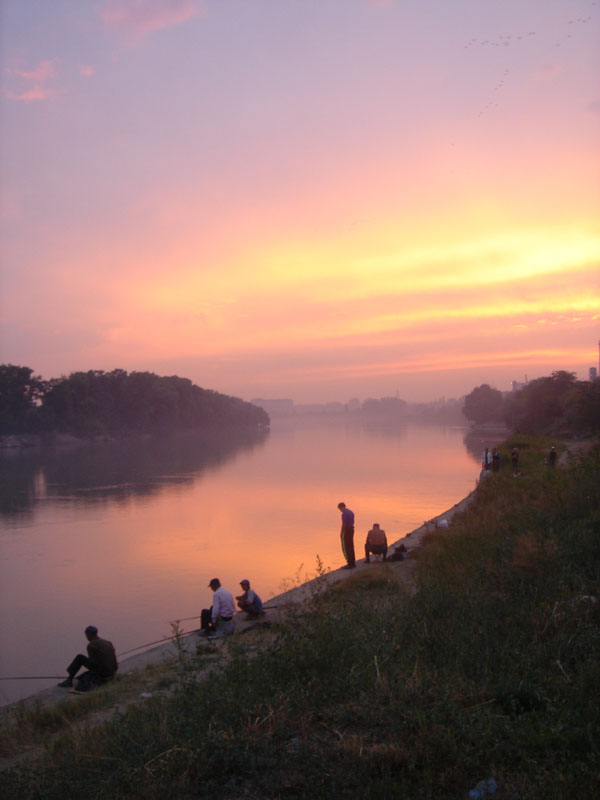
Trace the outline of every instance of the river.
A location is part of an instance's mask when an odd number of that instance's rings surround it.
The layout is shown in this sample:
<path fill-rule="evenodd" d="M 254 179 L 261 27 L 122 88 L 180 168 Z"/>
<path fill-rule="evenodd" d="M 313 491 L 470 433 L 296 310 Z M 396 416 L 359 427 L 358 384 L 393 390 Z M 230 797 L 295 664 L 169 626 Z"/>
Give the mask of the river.
<path fill-rule="evenodd" d="M 102 636 L 111 639 L 119 653 L 170 634 L 172 620 L 190 617 L 211 604 L 208 581 L 215 576 L 236 595 L 242 578 L 248 578 L 264 600 L 315 574 L 318 557 L 327 569 L 343 564 L 339 540 L 340 515 L 336 505 L 342 500 L 356 513 L 356 555 L 361 558 L 366 531 L 377 521 L 387 532 L 390 544 L 455 503 L 475 487 L 480 467 L 479 442 L 466 446 L 463 428 L 394 426 L 380 422 L 368 424 L 346 416 L 274 421 L 270 433 L 223 439 L 189 436 L 139 442 L 104 443 L 70 448 L 3 452 L 0 456 L 0 677 L 62 675 L 72 656 L 85 649 L 84 627 L 94 623 Z M 51 679 L 0 681 L 0 704 L 12 701 L 57 682 Z M 194 619 L 182 625 L 186 630 L 199 626 Z"/>

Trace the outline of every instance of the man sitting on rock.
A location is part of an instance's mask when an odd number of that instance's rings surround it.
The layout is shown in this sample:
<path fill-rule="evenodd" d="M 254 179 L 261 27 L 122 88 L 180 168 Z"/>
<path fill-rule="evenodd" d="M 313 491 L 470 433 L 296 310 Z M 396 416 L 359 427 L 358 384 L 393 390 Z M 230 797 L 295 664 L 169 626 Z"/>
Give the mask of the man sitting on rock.
<path fill-rule="evenodd" d="M 87 650 L 87 656 L 79 653 L 67 668 L 68 678 L 57 685 L 63 688 L 73 687 L 73 681 L 78 671 L 84 666 L 89 671 L 84 673 L 77 679 L 77 691 L 87 691 L 113 678 L 118 669 L 118 665 L 114 647 L 110 641 L 98 637 L 98 630 L 94 625 L 89 625 L 84 632 L 88 641 Z"/>
<path fill-rule="evenodd" d="M 388 547 L 387 543 L 387 539 L 385 531 L 381 529 L 378 523 L 374 523 L 372 529 L 368 532 L 365 544 L 365 562 L 370 564 L 370 554 L 381 554 L 383 557 L 383 561 L 386 561 L 387 551 Z"/>
<path fill-rule="evenodd" d="M 243 591 L 242 595 L 236 597 L 238 607 L 243 611 L 245 611 L 249 619 L 255 619 L 264 614 L 262 600 L 250 586 L 249 580 L 243 579 L 240 583 Z"/>

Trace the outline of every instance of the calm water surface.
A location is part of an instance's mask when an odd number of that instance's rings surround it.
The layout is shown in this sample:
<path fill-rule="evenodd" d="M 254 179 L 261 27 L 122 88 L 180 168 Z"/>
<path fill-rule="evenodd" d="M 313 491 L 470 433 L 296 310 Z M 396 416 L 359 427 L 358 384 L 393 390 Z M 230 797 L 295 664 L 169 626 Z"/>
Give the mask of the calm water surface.
<path fill-rule="evenodd" d="M 368 426 L 354 420 L 330 418 L 274 422 L 270 433 L 240 441 L 211 441 L 189 437 L 152 442 L 97 445 L 68 450 L 0 454 L 1 487 L 0 502 L 0 676 L 61 675 L 72 656 L 86 647 L 82 631 L 90 623 L 115 644 L 117 654 L 170 634 L 170 621 L 195 615 L 212 602 L 208 582 L 216 575 L 235 595 L 246 576 L 265 601 L 300 578 L 313 577 L 318 555 L 326 567 L 337 568 L 343 564 L 339 541 L 340 516 L 336 506 L 341 499 L 355 512 L 357 556 L 361 557 L 365 534 L 375 520 L 387 531 L 390 544 L 473 490 L 480 469 L 479 442 L 468 451 L 463 430 L 450 428 Z M 56 681 L 0 681 L 0 703 L 10 702 Z M 191 621 L 183 626 L 192 630 L 200 623 Z"/>

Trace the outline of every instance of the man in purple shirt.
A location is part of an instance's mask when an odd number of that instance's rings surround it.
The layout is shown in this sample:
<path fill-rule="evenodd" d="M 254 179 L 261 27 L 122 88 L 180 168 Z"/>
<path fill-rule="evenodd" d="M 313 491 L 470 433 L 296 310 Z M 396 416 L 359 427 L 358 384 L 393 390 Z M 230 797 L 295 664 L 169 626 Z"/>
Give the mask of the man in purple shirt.
<path fill-rule="evenodd" d="M 355 567 L 354 536 L 354 515 L 352 511 L 346 507 L 345 503 L 340 502 L 337 507 L 341 512 L 341 540 L 342 550 L 347 563 L 344 569 L 351 569 Z"/>

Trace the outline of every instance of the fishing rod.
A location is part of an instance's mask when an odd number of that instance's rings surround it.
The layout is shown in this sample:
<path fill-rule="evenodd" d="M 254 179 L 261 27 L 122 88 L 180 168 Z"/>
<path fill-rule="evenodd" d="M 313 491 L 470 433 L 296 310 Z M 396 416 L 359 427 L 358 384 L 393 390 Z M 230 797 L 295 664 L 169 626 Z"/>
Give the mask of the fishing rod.
<path fill-rule="evenodd" d="M 199 619 L 201 615 L 197 614 L 191 617 L 176 619 L 177 620 L 172 620 L 167 624 L 177 624 L 181 622 L 189 621 L 195 619 Z M 279 608 L 277 605 L 270 606 L 264 605 L 263 608 L 265 610 L 271 610 Z"/>
<path fill-rule="evenodd" d="M 119 658 L 141 649 L 169 641 L 173 641 L 178 635 L 165 637 L 155 641 L 138 646 L 118 654 Z M 0 677 L 0 680 L 36 680 L 49 679 L 64 678 L 64 675 L 57 675 L 53 676 L 14 676 Z M 179 636 L 188 636 L 199 631 L 200 629 L 193 630 L 180 633 Z M 198 614 L 193 617 L 172 621 L 177 622 L 188 621 L 192 619 L 198 619 Z M 265 610 L 272 610 L 279 606 L 264 606 Z"/>
<path fill-rule="evenodd" d="M 0 680 L 32 680 L 49 679 L 64 678 L 64 674 L 59 676 L 58 675 L 52 676 L 20 676 L 0 677 Z"/>
<path fill-rule="evenodd" d="M 144 644 L 118 654 L 118 657 L 120 657 L 141 649 L 157 644 L 165 642 L 174 640 L 178 635 L 174 635 L 167 637 L 148 643 Z M 187 636 L 197 632 L 198 629 L 189 631 L 178 634 L 180 636 Z"/>
<path fill-rule="evenodd" d="M 14 676 L 0 677 L 0 680 L 34 680 L 51 679 L 64 678 L 64 674 L 62 675 L 58 675 L 50 676 L 52 675 L 40 676 Z M 157 640 L 153 642 L 147 643 L 118 654 L 118 658 L 140 649 L 168 641 L 171 641 L 176 637 L 172 636 Z M 189 631 L 182 635 L 189 635 L 196 631 Z"/>

